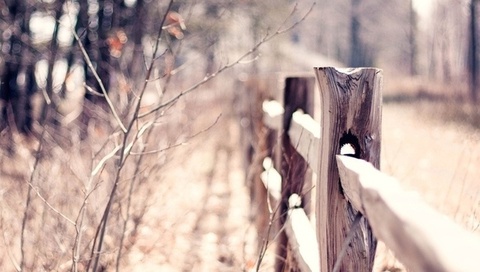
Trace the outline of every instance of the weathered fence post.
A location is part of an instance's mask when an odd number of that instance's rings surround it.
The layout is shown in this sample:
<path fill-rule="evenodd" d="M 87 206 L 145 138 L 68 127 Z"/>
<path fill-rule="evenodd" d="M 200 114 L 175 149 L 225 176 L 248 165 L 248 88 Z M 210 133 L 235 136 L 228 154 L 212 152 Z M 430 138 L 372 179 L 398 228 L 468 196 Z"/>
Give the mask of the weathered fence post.
<path fill-rule="evenodd" d="M 382 77 L 381 70 L 373 68 L 343 69 L 328 68 L 315 68 L 316 76 L 319 84 L 322 110 L 321 123 L 322 132 L 321 137 L 319 166 L 320 172 L 317 184 L 317 205 L 316 209 L 317 225 L 317 237 L 319 244 L 321 272 L 332 271 L 337 261 L 341 262 L 340 271 L 371 271 L 373 264 L 376 246 L 376 241 L 366 220 L 362 218 L 360 222 L 360 227 L 353 228 L 354 234 L 350 242 L 346 244 L 345 241 L 352 228 L 352 224 L 357 213 L 347 201 L 343 195 L 335 156 L 340 153 L 341 147 L 345 144 L 350 144 L 355 150 L 354 156 L 372 163 L 378 169 L 380 162 L 381 103 L 381 93 Z M 339 254 L 344 246 L 346 249 L 346 253 L 340 261 Z"/>
<path fill-rule="evenodd" d="M 272 157 L 274 137 L 274 133 L 271 129 L 267 129 L 263 121 L 262 103 L 265 99 L 269 99 L 271 96 L 270 84 L 267 79 L 254 76 L 243 81 L 245 89 L 238 98 L 240 110 L 240 122 L 243 138 L 243 144 L 246 160 L 246 183 L 249 189 L 250 197 L 252 204 L 250 214 L 254 218 L 258 236 L 260 241 L 271 238 L 267 237 L 263 237 L 269 222 L 269 211 L 266 197 L 268 197 L 267 190 L 261 180 L 262 166 L 262 162 L 265 156 Z M 260 251 L 261 242 L 259 242 L 258 247 Z"/>
<path fill-rule="evenodd" d="M 280 222 L 282 227 L 286 221 L 288 209 L 288 198 L 294 193 L 302 196 L 306 171 L 307 169 L 307 163 L 300 154 L 296 151 L 295 146 L 291 142 L 288 134 L 293 114 L 296 110 L 300 109 L 307 113 L 312 113 L 313 107 L 313 92 L 315 84 L 315 77 L 290 77 L 284 78 L 284 85 L 283 98 L 285 111 L 283 117 L 282 133 L 280 138 L 281 158 L 279 158 L 280 164 L 280 171 L 283 180 L 282 191 L 282 198 L 280 202 Z M 289 271 L 290 263 L 282 261 L 287 259 L 287 247 L 288 243 L 286 238 L 286 234 L 282 232 L 279 237 L 277 254 L 279 259 L 276 263 L 276 271 Z"/>

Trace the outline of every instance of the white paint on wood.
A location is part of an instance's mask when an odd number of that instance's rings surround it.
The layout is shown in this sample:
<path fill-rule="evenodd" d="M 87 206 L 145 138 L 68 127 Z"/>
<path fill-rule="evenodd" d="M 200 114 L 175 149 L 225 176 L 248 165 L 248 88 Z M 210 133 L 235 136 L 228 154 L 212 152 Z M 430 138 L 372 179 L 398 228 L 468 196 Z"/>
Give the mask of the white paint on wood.
<path fill-rule="evenodd" d="M 308 217 L 303 209 L 300 208 L 301 202 L 301 197 L 294 193 L 289 199 L 290 207 L 285 225 L 285 230 L 296 261 L 301 271 L 319 271 L 320 259 L 319 261 L 318 245 L 315 233 L 315 230 L 310 222 Z M 282 180 L 280 174 L 274 169 L 272 159 L 267 156 L 262 163 L 265 170 L 261 175 L 261 179 L 270 195 L 276 200 L 279 201 L 281 197 L 281 192 Z"/>
<path fill-rule="evenodd" d="M 282 125 L 284 110 L 283 106 L 277 101 L 275 100 L 270 100 L 268 101 L 264 101 L 262 105 L 262 110 L 263 108 L 264 114 L 263 119 L 265 124 L 271 128 L 274 129 L 280 130 L 282 126 Z"/>
<path fill-rule="evenodd" d="M 263 160 L 264 171 L 262 172 L 260 177 L 269 194 L 277 201 L 281 199 L 282 177 L 274 167 L 271 158 L 267 157 Z"/>
<path fill-rule="evenodd" d="M 345 144 L 341 147 L 340 152 L 341 155 L 355 155 L 355 150 L 353 146 L 351 144 L 347 143 L 348 144 Z"/>
<path fill-rule="evenodd" d="M 262 163 L 262 165 L 265 170 L 270 169 L 274 167 L 272 159 L 269 157 L 265 157 Z"/>
<path fill-rule="evenodd" d="M 478 255 L 480 251 L 480 237 L 466 231 L 450 219 L 431 208 L 415 193 L 410 193 L 403 190 L 395 179 L 376 170 L 370 163 L 347 156 L 337 156 L 337 160 L 341 182 L 345 194 L 355 208 L 367 217 L 374 234 L 387 245 L 406 266 L 413 271 L 478 271 L 480 267 L 480 259 Z"/>
<path fill-rule="evenodd" d="M 317 172 L 318 162 L 318 156 L 320 136 L 321 130 L 319 122 L 315 121 L 310 115 L 306 114 L 301 110 L 297 110 L 293 115 L 291 125 L 288 133 L 291 140 L 291 143 L 307 162 L 314 172 Z"/>
<path fill-rule="evenodd" d="M 298 194 L 294 193 L 288 199 L 288 205 L 289 209 L 298 208 L 300 208 L 302 203 L 301 197 Z"/>
<path fill-rule="evenodd" d="M 291 248 L 294 253 L 295 258 L 301 271 L 320 271 L 320 263 L 318 249 L 318 245 L 314 229 L 311 224 L 308 217 L 302 208 L 291 208 L 288 212 L 287 222 L 286 223 L 285 228 Z M 296 196 L 299 195 L 293 194 L 289 199 Z M 299 201 L 296 199 L 291 201 L 294 202 Z"/>

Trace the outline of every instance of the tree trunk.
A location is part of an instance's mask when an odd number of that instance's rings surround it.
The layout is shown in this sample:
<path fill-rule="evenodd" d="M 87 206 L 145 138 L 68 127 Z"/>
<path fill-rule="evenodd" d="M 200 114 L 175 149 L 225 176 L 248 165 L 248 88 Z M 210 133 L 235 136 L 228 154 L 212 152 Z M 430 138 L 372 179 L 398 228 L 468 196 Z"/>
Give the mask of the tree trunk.
<path fill-rule="evenodd" d="M 32 122 L 30 97 L 29 94 L 34 91 L 35 84 L 32 84 L 33 70 L 33 55 L 30 49 L 30 41 L 29 20 L 33 7 L 27 7 L 23 1 L 13 1 L 8 3 L 8 15 L 5 19 L 13 26 L 11 29 L 11 35 L 8 40 L 2 42 L 9 45 L 9 49 L 5 56 L 6 60 L 3 69 L 3 73 L 0 75 L 1 85 L 0 99 L 4 101 L 1 111 L 1 128 L 11 125 L 14 125 L 16 129 L 24 133 L 30 131 Z"/>
<path fill-rule="evenodd" d="M 477 96 L 478 82 L 477 78 L 478 70 L 477 45 L 477 38 L 476 34 L 477 30 L 476 13 L 476 8 L 477 0 L 470 0 L 470 12 L 469 35 L 469 41 L 468 60 L 468 64 L 470 80 L 470 93 L 472 102 L 476 102 L 478 98 Z"/>
<path fill-rule="evenodd" d="M 360 0 L 351 0 L 351 5 L 350 38 L 350 58 L 349 63 L 351 67 L 356 67 L 361 65 L 361 53 L 362 49 L 360 43 L 360 28 L 359 15 L 358 8 Z"/>
<path fill-rule="evenodd" d="M 417 75 L 417 37 L 416 39 L 417 31 L 417 16 L 415 11 L 413 7 L 413 0 L 410 0 L 409 15 L 409 26 L 410 24 L 409 33 L 409 51 L 410 55 L 409 62 L 409 72 L 410 76 L 414 76 Z"/>
<path fill-rule="evenodd" d="M 46 111 L 48 110 L 47 107 L 52 107 L 51 103 L 59 102 L 53 96 L 53 72 L 57 57 L 57 53 L 59 48 L 58 40 L 58 36 L 60 20 L 62 14 L 63 6 L 65 0 L 63 0 L 54 3 L 55 21 L 55 25 L 53 33 L 51 39 L 49 48 L 49 52 L 48 67 L 46 83 L 46 101 L 44 101 L 42 113 L 42 119 L 47 117 Z"/>

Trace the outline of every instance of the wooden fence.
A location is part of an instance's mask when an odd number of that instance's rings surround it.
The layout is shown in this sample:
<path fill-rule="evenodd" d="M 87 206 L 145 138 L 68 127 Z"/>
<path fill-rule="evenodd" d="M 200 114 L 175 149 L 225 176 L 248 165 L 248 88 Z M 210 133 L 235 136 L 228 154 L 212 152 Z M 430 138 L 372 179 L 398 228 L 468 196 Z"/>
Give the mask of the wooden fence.
<path fill-rule="evenodd" d="M 448 218 L 429 207 L 417 195 L 404 191 L 395 179 L 380 172 L 381 114 L 381 98 L 382 76 L 381 71 L 374 68 L 342 69 L 328 68 L 315 68 L 313 75 L 280 75 L 269 84 L 263 84 L 261 95 L 249 95 L 250 99 L 263 99 L 261 120 L 255 120 L 255 114 L 251 115 L 250 124 L 256 124 L 256 128 L 249 131 L 255 147 L 250 148 L 249 162 L 254 170 L 262 163 L 262 171 L 257 171 L 259 179 L 252 178 L 250 183 L 253 205 L 260 206 L 263 213 L 257 214 L 258 227 L 263 229 L 274 211 L 278 211 L 280 225 L 278 229 L 276 271 L 371 271 L 373 267 L 377 238 L 383 241 L 406 267 L 413 271 L 480 271 L 480 238 L 464 230 Z M 259 102 L 249 100 L 251 106 Z M 265 186 L 257 186 L 260 181 Z"/>

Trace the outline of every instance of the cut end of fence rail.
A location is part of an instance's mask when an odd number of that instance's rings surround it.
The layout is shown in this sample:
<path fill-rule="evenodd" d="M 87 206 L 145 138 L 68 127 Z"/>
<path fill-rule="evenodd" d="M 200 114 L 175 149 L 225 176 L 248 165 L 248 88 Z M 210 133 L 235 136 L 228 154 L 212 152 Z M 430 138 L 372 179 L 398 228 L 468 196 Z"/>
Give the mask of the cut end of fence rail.
<path fill-rule="evenodd" d="M 310 115 L 304 113 L 300 110 L 293 113 L 293 116 L 288 133 L 291 143 L 306 161 L 315 173 L 317 172 L 318 162 L 318 150 L 320 142 L 320 131 L 321 131 L 319 122 L 315 121 Z"/>
<path fill-rule="evenodd" d="M 305 212 L 302 208 L 291 208 L 288 212 L 288 216 L 285 229 L 289 238 L 288 241 L 294 253 L 296 261 L 301 271 L 311 271 L 313 272 L 320 271 L 320 263 L 317 240 L 315 235 L 315 231 L 310 222 Z"/>
<path fill-rule="evenodd" d="M 281 198 L 282 179 L 281 175 L 277 172 L 273 166 L 272 158 L 266 157 L 263 162 L 264 171 L 261 174 L 261 179 L 267 191 L 275 200 L 279 201 Z"/>
<path fill-rule="evenodd" d="M 264 123 L 273 129 L 280 130 L 282 126 L 282 125 L 284 110 L 283 106 L 278 102 L 274 100 L 269 100 L 271 101 L 264 101 L 262 105 L 262 108 L 264 112 L 264 118 L 263 116 Z"/>

